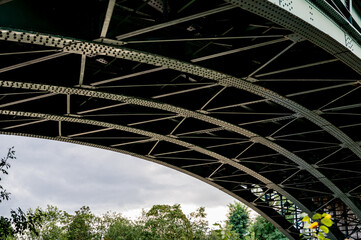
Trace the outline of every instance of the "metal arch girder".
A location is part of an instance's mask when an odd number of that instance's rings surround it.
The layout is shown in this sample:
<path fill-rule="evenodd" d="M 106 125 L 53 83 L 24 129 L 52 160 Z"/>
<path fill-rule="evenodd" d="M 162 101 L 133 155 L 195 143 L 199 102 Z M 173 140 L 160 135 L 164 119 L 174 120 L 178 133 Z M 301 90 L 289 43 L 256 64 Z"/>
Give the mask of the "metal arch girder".
<path fill-rule="evenodd" d="M 309 110 L 304 108 L 296 103 L 281 96 L 276 93 L 237 78 L 208 69 L 187 63 L 172 59 L 155 55 L 127 49 L 123 49 L 87 42 L 62 38 L 54 41 L 55 37 L 47 35 L 32 34 L 3 30 L 6 34 L 1 34 L 0 39 L 6 40 L 45 45 L 56 47 L 63 47 L 63 51 L 80 54 L 96 54 L 112 56 L 125 59 L 142 62 L 181 71 L 186 72 L 218 81 L 221 85 L 234 87 L 242 89 L 271 100 L 296 112 L 320 126 L 325 130 L 329 132 L 338 139 L 346 146 L 350 148 L 353 152 L 357 152 L 360 148 L 350 139 L 344 134 L 325 120 Z M 323 183 L 334 192 L 336 196 L 342 198 L 345 202 L 354 212 L 360 218 L 361 214 L 360 210 L 355 206 L 351 200 L 326 178 L 322 178 L 327 182 Z M 307 164 L 305 170 L 312 170 L 311 173 L 317 177 L 320 177 L 318 170 Z M 24 38 L 25 35 L 33 35 L 30 37 Z"/>
<path fill-rule="evenodd" d="M 0 115 L 18 116 L 40 118 L 55 121 L 63 121 L 79 123 L 97 126 L 107 128 L 130 132 L 148 137 L 155 140 L 166 141 L 204 154 L 218 160 L 219 162 L 230 165 L 248 174 L 262 182 L 270 188 L 278 192 L 290 200 L 295 204 L 303 211 L 309 214 L 313 213 L 309 209 L 281 187 L 275 183 L 249 168 L 243 165 L 224 156 L 203 148 L 175 138 L 135 128 L 132 127 L 109 123 L 86 119 L 82 118 L 78 118 L 40 113 L 34 113 L 17 111 L 9 110 L 4 110 L 0 109 Z"/>
<path fill-rule="evenodd" d="M 45 34 L 33 33 L 17 30 L 1 29 L 0 27 L 0 40 L 32 44 L 58 48 L 64 52 L 85 55 L 100 55 L 109 56 L 121 59 L 144 63 L 152 65 L 171 69 L 192 74 L 198 76 L 217 81 L 228 78 L 231 79 L 245 81 L 249 81 L 246 79 L 238 79 L 232 76 L 186 62 L 158 55 L 125 48 L 113 45 L 111 46 L 100 43 L 62 37 Z"/>
<path fill-rule="evenodd" d="M 180 116 L 193 118 L 210 123 L 249 138 L 252 142 L 259 143 L 279 153 L 289 159 L 309 172 L 322 182 L 327 178 L 315 168 L 291 152 L 268 139 L 250 131 L 235 125 L 204 114 L 168 104 L 139 98 L 138 97 L 107 93 L 91 90 L 76 88 L 72 88 L 52 85 L 7 81 L 0 81 L 0 87 L 15 88 L 49 92 L 61 94 L 86 96 L 122 102 L 135 105 L 163 110 L 175 113 Z M 332 191 L 336 194 L 339 194 L 338 190 Z"/>
<path fill-rule="evenodd" d="M 349 148 L 355 152 L 355 151 L 359 151 L 359 147 L 357 146 L 352 146 L 352 142 L 350 146 L 350 144 L 347 145 Z M 242 1 L 244 2 L 248 2 L 253 4 L 253 2 L 257 2 L 257 1 Z M 329 128 L 329 132 L 332 132 L 333 130 L 331 125 L 331 128 Z M 267 2 L 272 2 L 276 3 L 279 1 L 269 1 Z M 340 134 L 336 132 L 338 131 L 334 132 L 335 135 L 333 136 Z M 327 126 L 324 126 L 324 128 L 327 132 Z M 345 44 L 347 45 L 344 46 L 350 48 L 349 45 Z M 319 121 L 321 119 L 315 119 L 315 121 Z M 345 139 L 346 142 L 350 140 L 349 139 Z M 237 1 L 232 1 L 235 2 L 239 2 Z M 255 4 L 259 4 L 257 3 L 255 3 Z M 353 149 L 350 148 L 355 148 Z M 279 2 L 281 2 L 280 0 Z M 304 2 L 306 2 L 305 0 Z M 311 115 L 310 117 L 312 117 Z M 259 2 L 261 1 L 258 1 Z M 346 36 L 345 37 L 346 39 Z"/>
<path fill-rule="evenodd" d="M 46 35 L 36 34 L 7 30 L 0 30 L 0 40 L 4 40 L 43 45 L 61 48 L 66 52 L 78 54 L 95 54 L 111 56 L 123 59 L 141 62 L 153 65 L 189 73 L 217 81 L 222 85 L 241 89 L 273 101 L 299 114 L 319 126 L 332 135 L 361 158 L 361 148 L 345 134 L 330 123 L 315 113 L 303 107 L 295 102 L 284 97 L 274 92 L 259 86 L 252 84 L 245 79 L 241 79 L 209 69 L 192 64 L 161 56 L 128 49 L 121 48 L 77 40 Z"/>
<path fill-rule="evenodd" d="M 278 192 L 297 205 L 297 203 L 301 205 L 301 209 L 309 214 L 312 212 L 301 204 L 297 199 L 293 197 L 288 193 L 276 184 L 254 171 L 224 156 L 203 148 L 189 143 L 184 141 L 152 132 L 125 126 L 92 120 L 87 119 L 53 115 L 49 114 L 37 113 L 26 112 L 7 110 L 0 110 L 0 115 L 5 115 L 25 117 L 46 119 L 47 120 L 54 121 L 69 122 L 78 123 L 96 126 L 128 132 L 137 134 L 145 136 L 155 140 L 161 141 L 165 141 L 193 150 L 211 157 L 215 159 L 224 164 L 227 164 L 248 174 L 264 183 L 268 187 Z"/>
<path fill-rule="evenodd" d="M 190 117 L 211 123 L 240 134 L 247 137 L 252 138 L 253 141 L 260 143 L 274 150 L 287 157 L 299 165 L 306 164 L 305 162 L 294 154 L 267 139 L 239 127 L 200 113 L 161 103 L 129 96 L 99 92 L 83 89 L 62 87 L 50 85 L 4 81 L 0 81 L 0 86 L 25 89 L 48 91 L 54 93 L 77 95 L 93 97 L 125 102 L 131 104 L 139 105 L 173 112 L 185 117 Z M 239 170 L 241 170 L 260 180 L 276 191 L 280 193 L 292 201 L 301 209 L 309 214 L 311 213 L 309 209 L 279 186 L 255 172 L 247 168 L 244 168 Z M 320 173 L 314 172 L 310 169 L 308 169 L 313 175 L 317 175 L 318 179 L 323 183 L 326 181 L 326 177 Z M 239 164 L 227 158 L 224 162 L 229 164 L 229 160 L 233 164 Z M 212 156 L 219 160 L 223 158 L 219 156 Z M 174 141 L 174 138 L 167 137 Z M 198 149 L 196 146 L 193 150 Z M 102 126 L 106 128 L 110 126 Z M 190 146 L 184 145 L 186 147 Z"/>
<path fill-rule="evenodd" d="M 337 24 L 308 0 L 302 0 L 292 1 L 285 4 L 280 1 L 272 0 L 224 0 L 241 8 L 268 19 L 297 33 L 317 45 L 321 47 L 342 61 L 361 75 L 361 52 L 360 39 L 356 40 L 343 28 L 350 28 L 350 24 L 346 22 L 346 27 Z M 347 147 L 361 159 L 361 147 L 349 137 L 339 129 L 315 113 L 287 99 L 286 104 L 293 105 L 293 109 L 288 108 L 297 112 L 319 126 L 342 142 Z M 361 212 L 358 207 L 354 205 L 351 209 L 360 220 L 361 218 Z M 338 196 L 346 203 L 352 200 L 346 196 Z M 278 103 L 277 99 L 269 98 Z M 263 8 L 260 10 L 259 6 Z"/>
<path fill-rule="evenodd" d="M 8 132 L 0 131 L 0 134 L 5 135 L 10 135 L 28 137 L 65 142 L 70 143 L 92 147 L 117 152 L 128 155 L 145 160 L 156 163 L 183 173 L 195 178 L 212 186 L 222 191 L 240 201 L 259 214 L 270 222 L 287 237 L 292 240 L 296 240 L 290 233 L 290 232 L 285 229 L 280 225 L 273 219 L 263 211 L 255 205 L 236 194 L 227 189 L 226 189 L 212 181 L 209 180 L 184 169 L 174 166 L 147 156 L 141 155 L 131 152 L 105 146 L 78 141 L 72 139 L 61 137 L 54 137 L 44 136 L 32 134 L 22 133 Z M 254 197 L 257 198 L 257 196 Z"/>
<path fill-rule="evenodd" d="M 271 0 L 225 0 L 246 10 L 271 20 L 281 25 L 289 28 L 293 31 L 301 35 L 306 39 L 322 47 L 325 41 L 323 38 L 321 41 L 319 35 L 305 27 L 301 28 L 293 26 L 297 24 L 301 25 L 306 23 L 310 24 L 319 31 L 331 36 L 336 37 L 333 40 L 338 42 L 344 49 L 339 49 L 335 53 L 333 48 L 323 48 L 327 51 L 344 61 L 340 56 L 352 54 L 358 58 L 358 63 L 347 64 L 361 74 L 361 46 L 336 24 L 307 0 L 292 1 L 287 4 L 282 4 L 281 1 Z M 359 157 L 361 158 L 361 148 L 350 138 L 340 130 L 324 119 L 317 114 L 292 101 L 266 89 L 260 90 L 265 92 L 264 97 L 284 106 L 289 109 L 298 113 L 328 132 L 341 142 Z M 313 12 L 312 21 L 308 15 L 310 6 Z M 295 14 L 298 18 L 287 18 L 286 13 L 289 15 Z M 354 43 L 351 47 L 347 42 L 347 38 Z M 257 8 L 257 6 L 262 6 L 262 11 Z M 327 47 L 334 46 L 328 43 Z M 241 86 L 233 86 L 240 88 Z M 261 95 L 257 93 L 255 95 Z"/>
<path fill-rule="evenodd" d="M 286 157 L 308 171 L 319 179 L 324 181 L 326 177 L 313 167 L 304 161 L 304 160 L 268 139 L 260 136 L 250 131 L 229 123 L 204 114 L 168 104 L 157 102 L 153 100 L 140 99 L 138 97 L 114 94 L 85 89 L 65 87 L 52 85 L 29 83 L 9 81 L 0 81 L 0 87 L 14 88 L 41 91 L 61 94 L 86 96 L 116 101 L 147 107 L 163 110 L 175 113 L 184 117 L 190 117 L 216 125 L 249 138 L 254 142 L 262 144 L 270 148 Z"/>
<path fill-rule="evenodd" d="M 319 1 L 317 0 L 304 0 L 290 1 L 268 0 L 224 0 L 225 2 L 230 3 L 250 12 L 270 20 L 294 32 L 299 34 L 311 42 L 319 46 L 345 63 L 359 73 L 361 73 L 361 52 L 360 39 L 354 39 L 355 34 L 353 27 L 346 20 L 343 27 L 336 23 L 316 6 L 312 1 Z M 353 29 L 352 33 L 349 33 L 350 29 Z"/>
<path fill-rule="evenodd" d="M 0 40 L 14 41 L 63 48 L 64 52 L 79 54 L 94 54 L 110 56 L 123 59 L 140 62 L 188 73 L 217 81 L 221 85 L 241 89 L 270 100 L 291 110 L 314 123 L 329 133 L 341 142 L 345 146 L 361 158 L 361 147 L 340 130 L 318 115 L 293 101 L 265 88 L 253 84 L 245 79 L 240 79 L 233 76 L 192 64 L 161 56 L 124 48 L 105 45 L 97 43 L 71 39 L 63 37 L 56 37 L 51 35 L 37 34 L 8 30 L 0 30 Z M 314 167 L 304 161 L 294 154 L 265 138 L 254 136 L 247 136 L 253 138 L 254 140 L 271 148 L 285 156 L 299 165 L 317 178 L 335 194 L 335 196 L 343 200 L 348 207 L 352 210 L 359 219 L 361 219 L 361 211 L 350 199 L 350 198 Z M 203 118 L 208 116 L 196 112 Z M 232 124 L 224 123 L 228 126 Z M 242 131 L 243 136 L 245 131 Z"/>

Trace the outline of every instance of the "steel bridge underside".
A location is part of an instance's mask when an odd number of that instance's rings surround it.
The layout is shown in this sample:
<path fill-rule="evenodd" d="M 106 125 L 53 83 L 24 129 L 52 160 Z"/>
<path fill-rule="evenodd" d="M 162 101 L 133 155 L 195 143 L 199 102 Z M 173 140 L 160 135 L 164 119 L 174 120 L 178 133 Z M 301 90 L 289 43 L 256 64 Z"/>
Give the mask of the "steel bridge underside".
<path fill-rule="evenodd" d="M 361 40 L 357 18 L 351 11 L 361 12 L 359 3 L 343 8 L 338 1 L 276 0 L 140 0 L 44 1 L 7 0 L 0 3 L 0 133 L 48 139 L 85 145 L 128 154 L 170 167 L 204 181 L 241 201 L 267 219 L 290 239 L 298 239 L 302 224 L 299 213 L 329 212 L 336 223 L 327 236 L 332 239 L 361 239 L 361 104 L 360 94 L 361 52 Z"/>

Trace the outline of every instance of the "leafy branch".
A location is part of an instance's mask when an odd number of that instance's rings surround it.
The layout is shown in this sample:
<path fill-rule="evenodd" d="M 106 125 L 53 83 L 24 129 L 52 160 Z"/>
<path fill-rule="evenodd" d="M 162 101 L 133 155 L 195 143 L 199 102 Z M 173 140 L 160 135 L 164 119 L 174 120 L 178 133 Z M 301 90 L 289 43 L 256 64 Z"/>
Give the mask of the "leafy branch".
<path fill-rule="evenodd" d="M 19 207 L 17 211 L 11 210 L 10 214 L 10 218 L 2 216 L 0 216 L 0 239 L 7 239 L 8 237 L 12 237 L 16 235 L 21 235 L 28 231 L 33 233 L 36 235 L 38 234 L 36 230 L 40 225 L 42 218 L 44 215 L 41 211 L 24 213 Z M 9 162 L 11 160 L 16 159 L 14 147 L 10 147 L 8 151 L 7 155 L 1 159 L 0 164 L 0 182 L 2 179 L 1 175 L 8 175 L 8 170 L 11 166 Z M 6 201 L 10 199 L 10 195 L 2 185 L 0 185 L 0 203 L 6 200 Z"/>
<path fill-rule="evenodd" d="M 329 227 L 330 227 L 335 223 L 331 220 L 332 216 L 331 215 L 326 213 L 320 214 L 321 213 L 317 213 L 313 215 L 311 219 L 308 215 L 304 216 L 302 220 L 304 222 L 304 226 L 303 228 L 305 232 L 300 234 L 301 237 L 302 235 L 302 239 L 310 239 L 325 240 L 329 240 L 331 239 L 325 237 L 325 234 L 329 233 Z"/>
<path fill-rule="evenodd" d="M 14 147 L 10 147 L 7 154 L 5 157 L 1 158 L 0 165 L 0 173 L 5 174 L 3 175 L 8 175 L 8 171 L 7 170 L 12 166 L 9 164 L 9 160 L 12 159 L 16 159 Z M 9 193 L 4 189 L 2 185 L 0 185 L 0 203 L 4 201 L 5 200 L 9 200 L 10 196 L 10 193 Z M 0 182 L 2 179 L 1 174 L 0 176 Z"/>

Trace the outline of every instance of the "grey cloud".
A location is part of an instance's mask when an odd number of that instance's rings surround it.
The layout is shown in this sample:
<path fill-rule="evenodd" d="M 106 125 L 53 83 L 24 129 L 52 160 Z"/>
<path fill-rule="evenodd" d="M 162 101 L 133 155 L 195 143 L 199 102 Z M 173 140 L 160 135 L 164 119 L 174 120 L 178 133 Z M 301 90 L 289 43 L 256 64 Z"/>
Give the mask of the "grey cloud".
<path fill-rule="evenodd" d="M 215 207 L 224 206 L 233 200 L 230 196 L 196 179 L 168 168 L 143 160 L 113 152 L 65 143 L 18 137 L 0 135 L 0 156 L 6 153 L 7 147 L 15 146 L 17 158 L 12 164 L 9 175 L 1 183 L 12 195 L 12 200 L 1 204 L 0 215 L 7 215 L 10 208 L 15 208 L 19 206 L 25 209 L 39 206 L 44 207 L 48 204 L 56 205 L 61 209 L 70 212 L 78 209 L 84 205 L 89 205 L 94 212 L 119 211 L 126 209 L 148 208 L 155 204 L 172 204 L 176 203 L 209 207 Z"/>

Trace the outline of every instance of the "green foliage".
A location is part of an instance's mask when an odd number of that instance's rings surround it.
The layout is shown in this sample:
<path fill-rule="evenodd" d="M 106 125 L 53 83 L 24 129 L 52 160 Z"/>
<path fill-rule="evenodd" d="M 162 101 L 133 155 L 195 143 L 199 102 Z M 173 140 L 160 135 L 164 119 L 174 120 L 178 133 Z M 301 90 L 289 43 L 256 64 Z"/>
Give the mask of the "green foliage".
<path fill-rule="evenodd" d="M 249 212 L 248 208 L 244 205 L 240 203 L 236 202 L 233 203 L 228 205 L 229 209 L 228 218 L 227 224 L 231 225 L 231 230 L 239 234 L 239 239 L 243 240 L 247 234 L 248 232 L 248 228 L 250 220 L 249 217 Z"/>
<path fill-rule="evenodd" d="M 27 231 L 32 233 L 36 235 L 38 235 L 38 233 L 36 229 L 41 225 L 41 219 L 43 215 L 42 211 L 39 210 L 34 212 L 29 211 L 25 214 L 19 207 L 17 211 L 11 210 L 11 220 L 12 224 L 14 227 L 14 234 L 24 235 Z"/>
<path fill-rule="evenodd" d="M 217 223 L 213 225 L 219 227 L 219 229 L 213 230 L 211 233 L 210 239 L 229 240 L 236 240 L 240 239 L 238 233 L 232 230 L 232 225 L 227 224 L 223 226 L 221 226 L 221 225 Z"/>
<path fill-rule="evenodd" d="M 312 220 L 318 220 L 322 218 L 322 215 L 318 213 L 317 213 L 312 216 Z"/>
<path fill-rule="evenodd" d="M 146 239 L 146 236 L 149 236 L 149 234 L 145 232 L 143 226 L 137 224 L 127 219 L 120 217 L 119 217 L 111 224 L 109 228 L 106 232 L 104 236 L 104 240 L 137 240 Z"/>
<path fill-rule="evenodd" d="M 56 240 L 63 240 L 67 239 L 66 230 L 66 225 L 69 224 L 70 220 L 69 216 L 71 216 L 65 212 L 60 210 L 56 207 L 52 206 L 48 206 L 47 209 L 43 210 L 39 208 L 36 209 L 37 212 L 39 210 L 43 212 L 43 216 L 42 218 L 41 225 L 37 230 L 38 234 L 39 232 L 39 236 L 35 236 L 32 234 L 28 234 L 31 236 L 27 236 L 31 239 L 52 240 L 58 239 Z"/>
<path fill-rule="evenodd" d="M 74 216 L 71 217 L 71 221 L 67 228 L 67 236 L 69 240 L 88 240 L 95 239 L 96 235 L 93 233 L 92 229 L 92 225 L 91 225 L 95 217 L 91 212 L 89 207 L 81 207 L 80 210 L 76 211 Z"/>
<path fill-rule="evenodd" d="M 247 207 L 240 203 L 236 202 L 229 205 L 229 209 L 228 218 L 227 224 L 223 230 L 227 230 L 227 227 L 232 227 L 229 229 L 237 234 L 237 239 L 246 240 L 286 240 L 287 238 L 267 220 L 260 216 L 257 217 L 254 223 L 250 223 L 249 212 Z M 234 239 L 232 238 L 220 238 L 223 239 Z"/>
<path fill-rule="evenodd" d="M 207 238 L 207 236 L 206 235 L 209 229 L 208 226 L 208 221 L 205 220 L 206 216 L 205 209 L 204 207 L 200 207 L 194 212 L 190 213 L 189 217 L 188 218 L 191 224 L 191 226 L 193 234 L 193 239 L 196 240 L 202 240 Z"/>
<path fill-rule="evenodd" d="M 194 212 L 190 213 L 188 217 L 182 212 L 180 205 L 155 205 L 148 211 L 143 211 L 142 215 L 138 220 L 134 221 L 124 218 L 121 214 L 113 213 L 109 213 L 99 216 L 94 215 L 88 207 L 82 207 L 72 215 L 60 210 L 56 207 L 52 206 L 48 206 L 45 210 L 38 208 L 35 211 L 29 210 L 26 215 L 26 220 L 31 216 L 35 216 L 40 213 L 41 225 L 34 225 L 34 231 L 27 230 L 20 236 L 12 232 L 8 233 L 6 238 L 0 238 L 8 240 L 22 239 L 43 240 L 85 240 L 89 239 L 96 240 L 167 240 L 172 239 L 195 240 L 240 240 L 239 233 L 233 230 L 234 226 L 230 224 L 230 219 L 223 224 L 215 224 L 216 229 L 209 229 L 204 207 L 199 208 Z M 244 240 L 285 240 L 286 238 L 266 220 L 262 217 L 258 217 L 253 225 L 246 222 L 248 227 L 243 231 L 249 233 L 242 236 Z M 249 221 L 247 208 L 239 204 L 230 204 L 228 218 L 237 219 Z M 9 227 L 8 222 L 1 222 L 0 218 L 0 231 L 6 231 Z M 234 216 L 235 212 L 243 216 L 246 211 L 247 218 L 242 217 L 236 218 Z M 241 226 L 246 225 L 237 224 Z"/>
<path fill-rule="evenodd" d="M 208 227 L 208 223 L 205 219 L 206 215 L 204 208 L 200 208 L 196 211 L 190 214 L 188 219 L 184 214 L 179 205 L 156 205 L 148 211 L 143 211 L 141 218 L 137 221 L 132 221 L 127 219 L 116 213 L 107 213 L 101 216 L 96 216 L 90 211 L 89 207 L 83 207 L 73 215 L 71 215 L 53 206 L 48 206 L 46 210 L 36 209 L 35 212 L 42 211 L 44 214 L 41 221 L 42 225 L 37 227 L 35 231 L 39 232 L 39 237 L 28 231 L 23 238 L 37 240 L 64 240 L 71 239 L 84 240 L 88 239 L 103 240 L 155 240 L 178 239 L 211 240 L 234 240 L 238 239 L 237 235 L 233 232 L 232 238 L 224 238 L 223 235 L 217 234 L 218 230 L 210 231 Z M 231 231 L 229 225 L 226 229 L 222 228 L 222 231 Z M 33 213 L 31 209 L 28 213 Z"/>
<path fill-rule="evenodd" d="M 166 205 L 155 205 L 147 212 L 143 214 L 143 218 L 145 230 L 153 236 L 156 236 L 157 239 L 162 239 L 166 240 L 175 239 L 193 239 L 192 227 L 190 222 L 182 211 L 179 204 L 176 204 L 172 206 Z"/>
<path fill-rule="evenodd" d="M 313 223 L 311 220 L 309 216 L 305 215 L 302 220 L 304 223 L 304 233 L 300 234 L 302 237 L 302 239 L 310 239 L 325 240 L 329 240 L 331 239 L 325 237 L 325 236 L 329 231 L 329 227 L 333 226 L 333 222 L 331 219 L 331 215 L 326 213 L 320 214 L 321 213 L 317 213 L 312 216 Z"/>
<path fill-rule="evenodd" d="M 0 215 L 0 239 L 13 239 L 17 235 L 22 235 L 27 232 L 31 232 L 32 234 L 37 235 L 36 228 L 40 225 L 42 214 L 41 210 L 33 213 L 29 213 L 25 214 L 19 207 L 17 211 L 11 210 L 10 215 L 11 213 L 11 218 L 7 218 Z M 8 169 L 12 166 L 9 164 L 9 160 L 16 159 L 14 147 L 8 149 L 8 153 L 5 157 L 1 158 L 0 165 L 0 182 L 2 179 L 1 175 L 8 175 Z M 0 204 L 5 200 L 9 200 L 10 193 L 7 192 L 1 184 L 0 187 Z"/>
<path fill-rule="evenodd" d="M 11 210 L 11 217 L 7 218 L 2 216 L 0 218 L 0 239 L 7 239 L 7 237 L 13 237 L 17 235 L 21 236 L 30 233 L 35 236 L 38 235 L 37 229 L 41 224 L 41 219 L 44 214 L 40 211 L 24 213 L 19 207 L 17 211 Z"/>
<path fill-rule="evenodd" d="M 10 148 L 9 147 L 7 155 L 5 157 L 1 158 L 0 165 L 0 173 L 1 174 L 6 175 L 8 175 L 8 170 L 10 167 L 9 160 L 14 159 L 16 159 L 15 154 L 14 147 Z M 4 201 L 5 200 L 9 200 L 9 197 L 10 193 L 6 192 L 6 188 L 5 190 L 1 184 L 0 187 L 0 203 Z M 2 179 L 1 175 L 0 176 L 0 182 Z"/>
<path fill-rule="evenodd" d="M 14 236 L 14 232 L 12 227 L 11 225 L 11 221 L 9 219 L 2 216 L 0 218 L 0 239 L 6 239 L 8 236 L 9 238 Z"/>
<path fill-rule="evenodd" d="M 253 224 L 250 229 L 250 232 L 254 233 L 253 236 L 252 240 L 287 240 L 287 238 L 267 220 L 261 216 L 258 216 Z"/>

